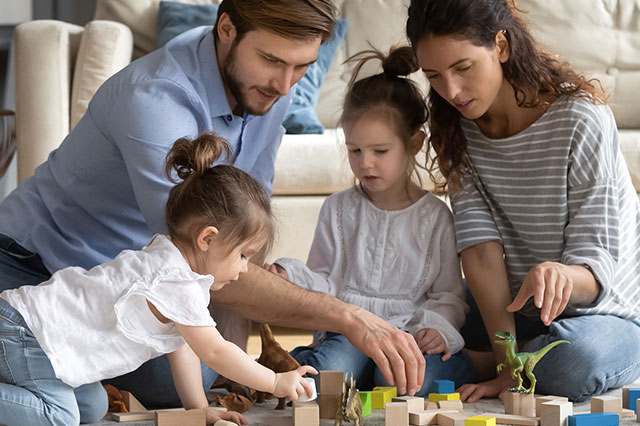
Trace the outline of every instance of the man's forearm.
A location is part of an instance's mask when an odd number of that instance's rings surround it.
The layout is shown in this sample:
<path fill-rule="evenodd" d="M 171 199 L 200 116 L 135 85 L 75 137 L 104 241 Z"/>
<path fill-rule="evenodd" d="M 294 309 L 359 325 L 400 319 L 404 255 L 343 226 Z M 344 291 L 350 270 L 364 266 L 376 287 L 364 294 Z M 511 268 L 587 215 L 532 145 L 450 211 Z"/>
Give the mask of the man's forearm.
<path fill-rule="evenodd" d="M 307 290 L 290 283 L 279 277 L 253 264 L 249 264 L 249 270 L 236 282 L 226 286 L 221 290 L 212 293 L 212 300 L 250 319 L 275 325 L 288 326 L 310 329 L 321 329 L 344 334 L 344 330 L 351 322 L 353 312 L 359 308 L 341 301 L 329 295 Z"/>

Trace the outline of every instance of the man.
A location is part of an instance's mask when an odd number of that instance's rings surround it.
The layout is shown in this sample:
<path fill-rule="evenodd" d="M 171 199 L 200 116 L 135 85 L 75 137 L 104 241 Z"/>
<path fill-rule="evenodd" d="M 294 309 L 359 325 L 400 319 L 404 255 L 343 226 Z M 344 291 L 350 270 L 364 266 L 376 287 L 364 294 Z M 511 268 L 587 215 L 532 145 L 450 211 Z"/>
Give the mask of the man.
<path fill-rule="evenodd" d="M 302 78 L 308 66 L 316 60 L 319 44 L 330 36 L 335 20 L 331 0 L 223 0 L 214 29 L 195 29 L 177 37 L 163 48 L 136 61 L 107 81 L 94 96 L 84 117 L 44 164 L 0 205 L 0 290 L 48 280 L 50 273 L 73 264 L 87 269 L 110 259 L 123 249 L 138 249 L 148 243 L 154 233 L 166 233 L 164 208 L 171 184 L 163 175 L 165 157 L 173 142 L 180 137 L 192 137 L 209 130 L 229 140 L 234 152 L 233 164 L 251 174 L 271 192 L 275 158 L 283 132 L 281 124 L 291 99 L 290 88 Z M 214 299 L 251 319 L 340 332 L 378 363 L 390 383 L 397 383 L 400 393 L 418 391 L 424 375 L 424 360 L 411 336 L 400 331 L 370 313 L 328 296 L 303 290 L 253 265 L 244 278 L 227 291 L 215 292 Z M 179 405 L 165 356 L 141 366 L 137 371 L 112 382 L 133 392 L 145 405 Z M 203 385 L 208 389 L 217 375 L 203 366 Z M 82 390 L 77 391 L 78 401 L 82 407 Z M 84 413 L 83 422 L 91 420 L 91 413 Z"/>

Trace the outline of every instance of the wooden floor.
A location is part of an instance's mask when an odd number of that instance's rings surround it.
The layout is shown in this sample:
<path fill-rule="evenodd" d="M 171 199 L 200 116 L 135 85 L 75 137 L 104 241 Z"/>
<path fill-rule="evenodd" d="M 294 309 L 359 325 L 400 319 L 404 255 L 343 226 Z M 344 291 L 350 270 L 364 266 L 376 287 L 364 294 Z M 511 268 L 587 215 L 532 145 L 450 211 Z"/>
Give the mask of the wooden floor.
<path fill-rule="evenodd" d="M 275 338 L 285 349 L 290 351 L 296 347 L 310 344 L 312 341 L 313 331 L 292 328 L 271 326 Z M 247 352 L 250 355 L 258 356 L 261 351 L 261 342 L 258 328 L 256 324 L 254 324 L 248 341 Z"/>

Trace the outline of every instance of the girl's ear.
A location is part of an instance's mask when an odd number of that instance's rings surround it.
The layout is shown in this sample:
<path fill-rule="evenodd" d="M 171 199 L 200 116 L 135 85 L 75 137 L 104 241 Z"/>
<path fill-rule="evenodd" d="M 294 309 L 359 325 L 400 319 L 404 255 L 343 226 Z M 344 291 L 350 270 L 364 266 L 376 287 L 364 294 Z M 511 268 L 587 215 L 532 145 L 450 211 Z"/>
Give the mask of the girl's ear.
<path fill-rule="evenodd" d="M 509 59 L 510 55 L 510 50 L 509 41 L 507 37 L 506 30 L 500 30 L 496 35 L 495 40 L 498 53 L 498 58 L 501 63 L 505 63 Z"/>
<path fill-rule="evenodd" d="M 213 226 L 207 226 L 198 234 L 197 241 L 197 246 L 201 251 L 206 252 L 209 248 L 212 243 L 218 235 L 218 229 Z"/>
<path fill-rule="evenodd" d="M 425 137 L 425 132 L 422 130 L 418 130 L 411 136 L 410 140 L 411 154 L 414 156 L 418 154 L 418 153 L 422 148 L 424 143 Z"/>

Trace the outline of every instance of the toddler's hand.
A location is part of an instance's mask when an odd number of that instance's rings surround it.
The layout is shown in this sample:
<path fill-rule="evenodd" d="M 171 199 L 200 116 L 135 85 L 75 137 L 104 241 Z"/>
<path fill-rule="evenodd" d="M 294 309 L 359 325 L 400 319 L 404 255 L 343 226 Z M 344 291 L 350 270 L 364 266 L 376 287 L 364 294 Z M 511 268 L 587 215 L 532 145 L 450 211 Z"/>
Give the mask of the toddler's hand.
<path fill-rule="evenodd" d="M 270 272 L 279 276 L 286 280 L 288 280 L 288 275 L 285 269 L 280 265 L 275 263 L 273 264 L 265 263 L 263 267 L 265 269 Z"/>
<path fill-rule="evenodd" d="M 305 381 L 303 376 L 308 373 L 317 374 L 319 373 L 311 366 L 306 365 L 298 368 L 298 369 L 284 373 L 277 373 L 274 385 L 274 390 L 272 393 L 277 397 L 289 397 L 290 400 L 295 401 L 302 395 L 306 393 L 308 397 L 313 397 L 313 391 L 310 385 Z"/>
<path fill-rule="evenodd" d="M 429 355 L 438 353 L 442 353 L 442 361 L 446 361 L 451 357 L 451 353 L 449 349 L 446 345 L 443 337 L 437 330 L 430 328 L 423 328 L 416 335 L 416 341 L 421 351 L 425 354 Z"/>
<path fill-rule="evenodd" d="M 248 423 L 245 417 L 241 414 L 237 412 L 232 411 L 224 412 L 216 409 L 212 407 L 205 408 L 206 418 L 206 425 L 215 425 L 216 422 L 220 420 L 226 420 L 237 424 L 238 425 L 247 425 Z"/>

